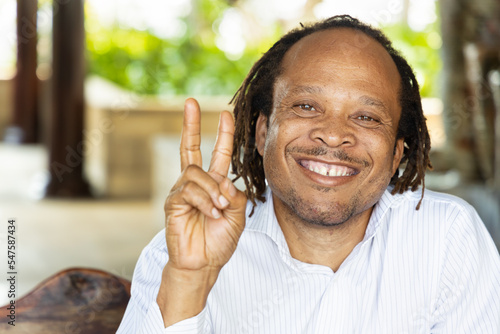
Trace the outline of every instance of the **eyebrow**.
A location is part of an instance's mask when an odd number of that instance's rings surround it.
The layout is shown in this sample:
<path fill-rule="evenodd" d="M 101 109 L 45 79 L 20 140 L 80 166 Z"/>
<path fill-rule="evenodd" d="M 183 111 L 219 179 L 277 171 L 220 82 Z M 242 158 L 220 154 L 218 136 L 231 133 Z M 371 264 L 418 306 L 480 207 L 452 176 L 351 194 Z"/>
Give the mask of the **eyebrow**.
<path fill-rule="evenodd" d="M 312 94 L 320 94 L 324 92 L 324 90 L 322 87 L 318 86 L 296 86 L 288 92 L 288 94 L 292 93 L 293 94 L 299 94 L 303 93 Z"/>
<path fill-rule="evenodd" d="M 382 101 L 372 97 L 366 95 L 362 95 L 358 100 L 360 102 L 364 105 L 368 106 L 372 106 L 382 110 L 383 111 L 387 113 L 389 109 L 387 107 Z"/>
<path fill-rule="evenodd" d="M 321 86 L 308 86 L 302 85 L 304 86 L 296 86 L 290 89 L 284 89 L 275 96 L 275 100 L 279 103 L 281 103 L 285 97 L 292 95 L 303 94 L 321 94 L 325 91 L 324 90 Z"/>
<path fill-rule="evenodd" d="M 285 96 L 292 94 L 292 95 L 299 94 L 324 94 L 324 89 L 320 86 L 296 86 L 284 94 Z M 359 97 L 358 101 L 364 105 L 368 106 L 372 106 L 379 109 L 387 114 L 389 112 L 389 108 L 387 107 L 385 103 L 380 100 L 367 95 L 362 95 L 364 96 Z"/>

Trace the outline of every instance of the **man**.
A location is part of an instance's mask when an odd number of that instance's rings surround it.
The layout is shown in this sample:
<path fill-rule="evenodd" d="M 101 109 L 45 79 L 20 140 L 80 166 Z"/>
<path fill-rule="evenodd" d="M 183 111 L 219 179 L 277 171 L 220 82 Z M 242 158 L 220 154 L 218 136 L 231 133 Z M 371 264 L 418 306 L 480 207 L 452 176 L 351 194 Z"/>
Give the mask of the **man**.
<path fill-rule="evenodd" d="M 181 146 L 181 175 L 165 202 L 166 229 L 156 236 L 142 253 L 134 274 L 131 299 L 118 333 L 500 333 L 500 258 L 491 238 L 476 213 L 467 203 L 451 196 L 427 191 L 423 197 L 424 174 L 429 162 L 430 141 L 422 111 L 418 85 L 412 70 L 382 33 L 348 16 L 339 16 L 291 32 L 278 41 L 254 66 L 234 98 L 235 125 L 228 111 L 221 114 L 218 137 L 208 172 L 202 170 L 200 149 L 200 110 L 195 100 L 187 99 Z M 243 179 L 247 188 L 245 193 L 236 189 L 227 175 L 232 161 L 232 172 Z M 399 166 L 405 171 L 399 176 Z"/>

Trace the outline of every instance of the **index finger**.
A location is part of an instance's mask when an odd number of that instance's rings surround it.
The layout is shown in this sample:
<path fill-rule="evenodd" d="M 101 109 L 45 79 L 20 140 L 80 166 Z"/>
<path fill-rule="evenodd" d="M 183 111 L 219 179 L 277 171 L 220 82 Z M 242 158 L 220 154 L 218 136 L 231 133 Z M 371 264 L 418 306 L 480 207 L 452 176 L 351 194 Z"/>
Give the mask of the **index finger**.
<path fill-rule="evenodd" d="M 192 98 L 186 100 L 184 108 L 184 116 L 180 147 L 181 167 L 181 172 L 189 165 L 196 165 L 202 168 L 202 157 L 200 149 L 201 139 L 200 130 L 201 114 L 198 102 Z"/>
<path fill-rule="evenodd" d="M 218 134 L 215 146 L 212 154 L 212 158 L 210 163 L 209 172 L 215 173 L 225 178 L 228 174 L 233 148 L 234 133 L 235 129 L 234 121 L 231 114 L 227 111 L 223 111 L 220 116 Z"/>

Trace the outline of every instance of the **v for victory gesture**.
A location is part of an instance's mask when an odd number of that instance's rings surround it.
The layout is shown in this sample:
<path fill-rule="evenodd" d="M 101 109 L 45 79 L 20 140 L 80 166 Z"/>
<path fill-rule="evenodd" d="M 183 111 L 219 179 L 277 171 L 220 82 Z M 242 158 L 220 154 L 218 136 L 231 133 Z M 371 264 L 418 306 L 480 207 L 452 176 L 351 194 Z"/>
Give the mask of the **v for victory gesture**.
<path fill-rule="evenodd" d="M 217 139 L 208 171 L 202 169 L 200 122 L 201 117 L 200 108 L 196 100 L 188 99 L 185 104 L 184 117 L 180 151 L 181 159 L 181 175 L 169 194 L 165 204 L 166 226 L 166 236 L 169 260 L 163 271 L 162 281 L 157 299 L 166 327 L 197 314 L 204 308 L 208 294 L 215 283 L 220 270 L 234 253 L 245 223 L 246 196 L 235 187 L 227 176 L 230 166 L 234 133 L 234 122 L 230 113 L 226 111 L 221 112 Z"/>

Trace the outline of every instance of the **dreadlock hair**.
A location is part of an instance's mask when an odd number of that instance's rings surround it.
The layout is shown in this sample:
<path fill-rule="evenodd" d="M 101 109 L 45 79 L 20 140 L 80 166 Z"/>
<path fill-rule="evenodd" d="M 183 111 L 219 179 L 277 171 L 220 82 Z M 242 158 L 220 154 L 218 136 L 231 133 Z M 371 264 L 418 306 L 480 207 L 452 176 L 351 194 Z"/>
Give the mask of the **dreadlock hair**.
<path fill-rule="evenodd" d="M 285 53 L 297 42 L 304 37 L 319 31 L 338 28 L 350 28 L 361 32 L 360 38 L 371 37 L 381 44 L 390 55 L 395 63 L 401 78 L 401 83 L 399 101 L 402 110 L 397 133 L 397 139 L 404 138 L 404 150 L 400 166 L 405 165 L 404 171 L 400 177 L 398 168 L 389 183 L 394 186 L 391 194 L 402 193 L 410 189 L 415 192 L 422 183 L 422 196 L 416 208 L 418 210 L 422 201 L 425 184 L 425 171 L 432 168 L 429 157 L 430 145 L 430 139 L 422 109 L 419 87 L 412 69 L 405 59 L 395 50 L 387 37 L 380 31 L 348 15 L 338 15 L 311 25 L 304 25 L 287 33 L 266 52 L 254 65 L 231 101 L 234 105 L 235 131 L 232 159 L 232 173 L 236 175 L 235 180 L 241 177 L 246 185 L 246 196 L 256 207 L 256 200 L 265 201 L 263 195 L 266 185 L 262 156 L 258 153 L 255 142 L 256 134 L 256 122 L 260 114 L 269 119 L 273 106 L 274 85 L 282 70 L 282 63 Z"/>

